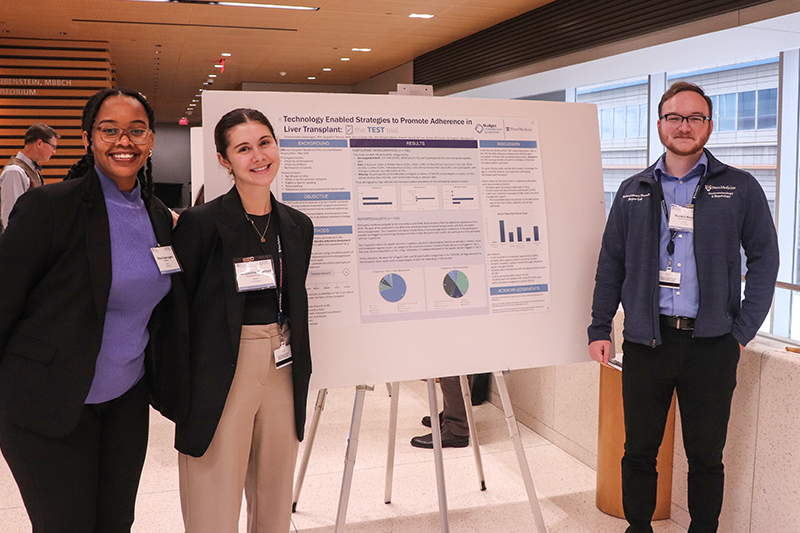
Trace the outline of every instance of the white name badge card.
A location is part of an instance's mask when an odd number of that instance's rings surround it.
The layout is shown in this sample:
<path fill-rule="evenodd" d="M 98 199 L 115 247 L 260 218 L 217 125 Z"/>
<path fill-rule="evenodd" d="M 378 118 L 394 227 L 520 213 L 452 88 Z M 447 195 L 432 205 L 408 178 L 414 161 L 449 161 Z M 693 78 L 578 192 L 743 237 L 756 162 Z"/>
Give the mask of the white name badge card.
<path fill-rule="evenodd" d="M 280 368 L 284 366 L 293 362 L 290 344 L 281 343 L 280 347 L 274 351 L 274 355 L 276 366 L 276 368 Z"/>
<path fill-rule="evenodd" d="M 171 246 L 160 246 L 158 247 L 152 247 L 151 252 L 162 275 L 167 275 L 183 271 Z"/>
<path fill-rule="evenodd" d="M 680 289 L 680 281 L 681 273 L 670 270 L 663 270 L 659 272 L 659 285 L 661 288 Z"/>
<path fill-rule="evenodd" d="M 272 258 L 267 256 L 257 256 L 244 258 L 234 259 L 235 275 L 238 292 L 244 292 L 258 290 L 275 288 L 276 286 L 274 267 Z"/>
<path fill-rule="evenodd" d="M 670 208 L 669 230 L 686 231 L 691 232 L 693 229 L 693 205 L 685 206 L 681 206 L 673 204 Z"/>

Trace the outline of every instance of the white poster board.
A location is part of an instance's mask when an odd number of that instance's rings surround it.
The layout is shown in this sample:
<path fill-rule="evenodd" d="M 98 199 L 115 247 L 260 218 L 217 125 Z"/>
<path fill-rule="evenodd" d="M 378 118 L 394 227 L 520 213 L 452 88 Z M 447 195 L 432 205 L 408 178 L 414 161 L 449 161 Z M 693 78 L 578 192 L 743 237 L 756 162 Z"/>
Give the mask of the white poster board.
<path fill-rule="evenodd" d="M 308 214 L 315 223 L 315 245 L 308 279 L 313 367 L 312 388 L 333 387 L 563 364 L 588 360 L 586 330 L 590 320 L 591 293 L 605 214 L 596 107 L 588 104 L 367 95 L 206 91 L 203 96 L 203 155 L 206 202 L 230 189 L 231 179 L 216 160 L 212 129 L 223 114 L 239 106 L 259 109 L 271 120 L 281 147 L 281 169 L 273 189 L 277 199 Z"/>

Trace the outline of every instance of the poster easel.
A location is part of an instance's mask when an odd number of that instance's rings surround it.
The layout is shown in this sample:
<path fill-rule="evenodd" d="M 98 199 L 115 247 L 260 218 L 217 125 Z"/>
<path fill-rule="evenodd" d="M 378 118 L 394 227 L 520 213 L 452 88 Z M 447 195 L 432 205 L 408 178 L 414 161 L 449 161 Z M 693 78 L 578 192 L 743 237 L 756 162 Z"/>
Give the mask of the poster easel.
<path fill-rule="evenodd" d="M 506 421 L 538 533 L 546 533 L 546 529 L 519 431 L 518 423 L 514 414 L 505 379 L 510 372 L 506 370 L 493 373 L 503 408 Z M 371 385 L 356 386 L 354 404 L 345 457 L 345 461 L 334 532 L 343 533 L 346 527 L 346 517 L 354 470 L 366 391 L 375 390 Z M 447 501 L 440 424 L 432 422 L 431 426 L 432 432 L 441 533 L 449 533 L 449 524 L 447 512 Z M 397 418 L 399 403 L 399 382 L 386 383 L 391 398 L 389 436 L 387 450 L 386 476 L 384 502 L 391 503 L 392 481 L 393 476 Z M 309 434 L 309 440 L 305 447 L 294 489 L 292 511 L 296 511 L 299 498 L 328 389 L 321 389 L 318 394 Z M 462 398 L 465 404 L 475 462 L 481 490 L 486 490 L 476 426 L 474 420 L 467 376 L 461 375 L 460 379 L 462 390 Z M 431 420 L 438 420 L 438 403 L 435 378 L 426 379 Z"/>

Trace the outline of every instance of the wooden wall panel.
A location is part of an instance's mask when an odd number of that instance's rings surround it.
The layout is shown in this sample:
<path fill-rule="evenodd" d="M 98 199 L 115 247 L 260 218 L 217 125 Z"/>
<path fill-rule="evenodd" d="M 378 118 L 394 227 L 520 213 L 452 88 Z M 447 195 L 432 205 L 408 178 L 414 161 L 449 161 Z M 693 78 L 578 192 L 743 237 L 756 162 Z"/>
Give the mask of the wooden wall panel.
<path fill-rule="evenodd" d="M 32 123 L 43 122 L 56 129 L 61 136 L 56 153 L 44 166 L 43 175 L 48 183 L 65 178 L 69 168 L 85 153 L 82 142 L 80 125 L 82 110 L 88 98 L 98 90 L 116 85 L 116 72 L 112 62 L 108 42 L 53 41 L 26 39 L 0 39 L 0 165 L 22 148 L 24 133 Z"/>

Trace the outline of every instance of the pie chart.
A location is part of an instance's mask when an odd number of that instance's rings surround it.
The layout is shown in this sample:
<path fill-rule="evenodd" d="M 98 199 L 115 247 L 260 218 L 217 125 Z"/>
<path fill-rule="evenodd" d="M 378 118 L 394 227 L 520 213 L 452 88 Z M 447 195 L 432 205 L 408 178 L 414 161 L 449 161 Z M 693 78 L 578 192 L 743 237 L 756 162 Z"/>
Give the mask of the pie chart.
<path fill-rule="evenodd" d="M 452 270 L 443 278 L 443 287 L 448 296 L 452 298 L 460 298 L 467 293 L 469 286 L 469 281 L 466 275 L 462 272 L 458 270 Z"/>
<path fill-rule="evenodd" d="M 380 281 L 379 288 L 381 297 L 385 300 L 392 303 L 400 301 L 405 295 L 407 288 L 405 281 L 401 276 L 395 273 L 385 275 Z"/>

